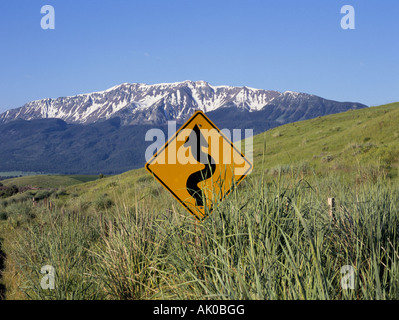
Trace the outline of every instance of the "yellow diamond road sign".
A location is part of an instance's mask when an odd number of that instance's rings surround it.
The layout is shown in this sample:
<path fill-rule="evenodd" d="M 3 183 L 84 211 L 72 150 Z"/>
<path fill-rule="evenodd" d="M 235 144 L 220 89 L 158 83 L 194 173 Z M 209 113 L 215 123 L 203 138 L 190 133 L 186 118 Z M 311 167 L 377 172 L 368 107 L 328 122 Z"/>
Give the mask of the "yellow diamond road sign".
<path fill-rule="evenodd" d="M 234 145 L 206 116 L 203 112 L 197 111 L 169 140 L 146 164 L 146 168 L 197 220 L 201 221 L 209 215 L 217 202 L 224 199 L 231 191 L 238 184 L 252 171 L 252 164 Z"/>

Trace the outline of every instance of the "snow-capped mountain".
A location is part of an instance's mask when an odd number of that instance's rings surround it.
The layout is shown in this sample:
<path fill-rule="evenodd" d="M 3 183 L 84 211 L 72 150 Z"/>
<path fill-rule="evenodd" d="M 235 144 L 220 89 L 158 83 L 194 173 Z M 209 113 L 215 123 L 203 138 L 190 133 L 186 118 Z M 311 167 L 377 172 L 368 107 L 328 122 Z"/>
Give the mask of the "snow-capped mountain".
<path fill-rule="evenodd" d="M 168 133 L 167 121 L 172 119 L 182 123 L 196 110 L 203 110 L 220 129 L 252 129 L 255 135 L 283 124 L 366 107 L 358 103 L 332 101 L 313 95 L 288 91 L 282 93 L 275 91 L 229 86 L 213 86 L 203 81 L 186 81 L 177 83 L 148 85 L 144 84 L 122 84 L 104 91 L 54 99 L 47 99 L 30 102 L 20 108 L 8 111 L 0 115 L 0 162 L 2 171 L 28 171 L 73 174 L 114 174 L 143 166 L 144 156 L 148 143 L 145 138 L 148 129 L 157 128 Z"/>
<path fill-rule="evenodd" d="M 29 102 L 20 108 L 9 110 L 0 115 L 0 123 L 6 123 L 16 119 L 30 120 L 46 118 L 56 118 L 61 119 L 69 123 L 88 124 L 109 119 L 115 117 L 119 117 L 124 125 L 129 124 L 162 124 L 169 120 L 179 120 L 183 121 L 196 110 L 207 112 L 215 111 L 223 107 L 233 107 L 250 112 L 264 110 L 271 106 L 278 109 L 287 109 L 293 102 L 296 106 L 300 102 L 311 100 L 319 97 L 303 93 L 287 92 L 281 93 L 276 91 L 248 88 L 250 87 L 213 86 L 204 81 L 183 81 L 185 82 L 154 84 L 155 85 L 125 83 L 103 91 L 69 97 L 62 97 L 55 99 L 46 99 Z M 350 104 L 347 108 L 366 107 L 359 104 Z"/>

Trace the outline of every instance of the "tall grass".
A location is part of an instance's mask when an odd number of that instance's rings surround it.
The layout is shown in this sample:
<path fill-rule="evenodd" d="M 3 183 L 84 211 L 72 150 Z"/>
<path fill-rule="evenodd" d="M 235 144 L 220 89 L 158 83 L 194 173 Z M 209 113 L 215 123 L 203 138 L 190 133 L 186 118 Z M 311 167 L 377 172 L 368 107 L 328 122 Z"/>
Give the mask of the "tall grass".
<path fill-rule="evenodd" d="M 47 209 L 36 209 L 34 218 L 25 220 L 22 226 L 18 227 L 18 241 L 6 244 L 7 254 L 18 266 L 21 288 L 28 298 L 37 299 L 398 299 L 399 248 L 397 238 L 399 195 L 399 187 L 383 177 L 376 180 L 350 186 L 338 177 L 330 176 L 310 182 L 303 179 L 303 173 L 280 175 L 273 180 L 257 176 L 250 177 L 224 201 L 218 204 L 209 218 L 200 224 L 179 206 L 165 191 L 147 192 L 137 190 L 134 196 L 126 190 L 121 194 L 112 195 L 114 204 L 110 206 L 86 206 L 80 211 L 59 207 L 50 213 Z M 56 271 L 55 290 L 43 290 L 40 286 L 40 270 L 43 265 L 53 265 Z M 346 264 L 355 269 L 355 286 L 354 290 L 341 288 L 341 268 Z M 328 216 L 327 197 L 336 197 L 337 204 L 333 217 Z M 12 214 L 8 212 L 8 222 Z"/>
<path fill-rule="evenodd" d="M 18 231 L 12 246 L 13 259 L 19 270 L 24 275 L 21 289 L 29 299 L 93 299 L 100 298 L 104 295 L 97 290 L 96 276 L 91 273 L 93 258 L 88 251 L 91 246 L 95 244 L 99 237 L 99 233 L 97 229 L 98 222 L 91 217 L 63 211 L 64 212 L 48 212 L 42 222 L 34 223 Z M 56 290 L 43 290 L 40 285 L 41 279 L 44 275 L 40 273 L 41 267 L 49 264 L 55 268 Z"/>

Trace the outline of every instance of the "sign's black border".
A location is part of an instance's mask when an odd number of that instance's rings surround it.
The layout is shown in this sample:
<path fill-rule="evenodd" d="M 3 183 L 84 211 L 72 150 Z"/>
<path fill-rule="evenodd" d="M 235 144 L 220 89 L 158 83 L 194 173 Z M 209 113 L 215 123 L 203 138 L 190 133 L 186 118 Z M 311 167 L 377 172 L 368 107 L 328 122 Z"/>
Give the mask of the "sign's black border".
<path fill-rule="evenodd" d="M 248 173 L 252 171 L 253 165 L 234 145 L 216 126 L 202 111 L 196 111 L 190 119 L 171 137 L 161 149 L 156 152 L 150 160 L 146 163 L 145 168 L 149 172 L 171 193 L 198 221 L 202 221 L 206 219 L 212 211 L 213 207 L 209 208 L 208 212 L 202 219 L 195 214 L 165 183 L 153 172 L 150 168 L 151 163 L 155 161 L 157 155 L 167 148 L 168 145 L 177 137 L 180 132 L 184 129 L 193 121 L 199 116 L 201 116 L 228 142 L 235 151 L 239 153 L 250 166 L 250 168 L 235 182 L 237 187 L 248 174 Z M 221 200 L 224 200 L 230 193 L 233 190 L 234 186 L 233 184 L 232 186 L 225 194 Z"/>

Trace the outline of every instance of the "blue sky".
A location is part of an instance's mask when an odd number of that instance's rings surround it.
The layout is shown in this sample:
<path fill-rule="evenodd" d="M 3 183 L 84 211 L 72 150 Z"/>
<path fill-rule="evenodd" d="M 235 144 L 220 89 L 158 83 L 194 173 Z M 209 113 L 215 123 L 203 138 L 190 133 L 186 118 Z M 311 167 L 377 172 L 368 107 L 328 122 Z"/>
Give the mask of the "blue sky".
<path fill-rule="evenodd" d="M 138 1 L 120 0 L 107 1 L 91 0 L 8 0 L 2 0 L 0 6 L 0 112 L 18 107 L 31 100 L 64 96 L 103 90 L 124 82 L 154 83 L 190 80 L 205 80 L 214 85 L 235 85 L 283 91 L 288 90 L 305 92 L 340 101 L 355 101 L 374 106 L 399 100 L 399 1 L 395 0 L 324 0 L 260 0 L 205 0 L 201 1 L 181 0 Z M 356 30 L 342 30 L 340 23 L 343 16 L 340 12 L 342 5 L 351 5 L 355 8 Z M 41 7 L 48 4 L 55 8 L 55 30 L 41 30 Z"/>

